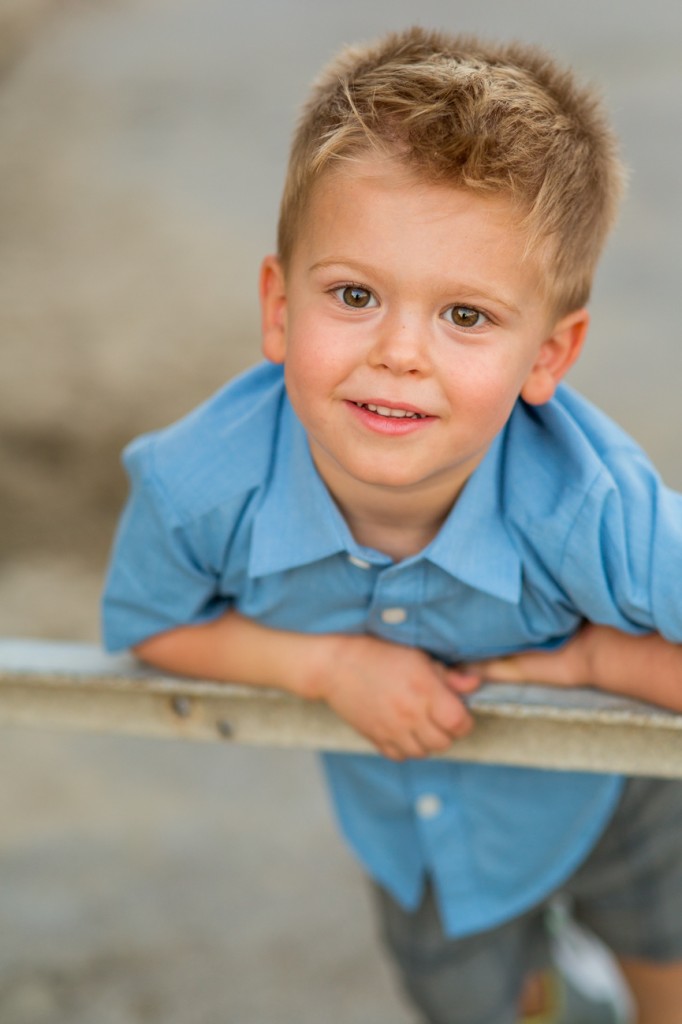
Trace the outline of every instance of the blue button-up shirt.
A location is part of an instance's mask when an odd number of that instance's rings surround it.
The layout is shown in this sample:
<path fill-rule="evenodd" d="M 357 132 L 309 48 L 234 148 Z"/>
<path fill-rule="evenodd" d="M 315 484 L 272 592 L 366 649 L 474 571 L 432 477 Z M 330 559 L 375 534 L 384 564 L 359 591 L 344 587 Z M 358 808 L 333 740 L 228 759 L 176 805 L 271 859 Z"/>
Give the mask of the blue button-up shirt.
<path fill-rule="evenodd" d="M 367 633 L 421 648 L 447 663 L 561 644 L 585 618 L 632 632 L 658 631 L 675 641 L 682 641 L 682 497 L 665 488 L 638 447 L 603 415 L 566 387 L 539 409 L 519 402 L 433 541 L 420 553 L 397 564 L 384 554 L 357 544 L 313 465 L 305 433 L 286 397 L 281 368 L 264 363 L 237 379 L 178 424 L 135 441 L 124 455 L 133 488 L 118 531 L 103 602 L 105 645 L 115 651 L 180 624 L 204 622 L 231 608 L 272 627 L 311 632 Z M 330 754 L 323 758 L 340 825 L 367 870 L 408 908 L 417 905 L 426 874 L 433 878 L 446 931 L 454 937 L 490 927 L 530 907 L 566 879 L 591 849 L 614 809 L 623 783 L 620 777 L 419 760 L 396 764 L 377 756 Z"/>

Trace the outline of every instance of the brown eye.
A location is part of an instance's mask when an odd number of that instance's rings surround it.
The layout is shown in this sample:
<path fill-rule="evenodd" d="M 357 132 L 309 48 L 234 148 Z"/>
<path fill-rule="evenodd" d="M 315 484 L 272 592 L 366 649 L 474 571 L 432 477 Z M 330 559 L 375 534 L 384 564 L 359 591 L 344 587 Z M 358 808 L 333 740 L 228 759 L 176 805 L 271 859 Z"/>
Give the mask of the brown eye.
<path fill-rule="evenodd" d="M 355 308 L 364 308 L 368 306 L 372 299 L 372 294 L 366 289 L 352 285 L 347 285 L 341 290 L 341 298 L 345 305 Z"/>
<path fill-rule="evenodd" d="M 470 307 L 462 306 L 452 306 L 446 312 L 447 316 L 456 327 L 468 328 L 480 326 L 484 319 L 484 315 L 477 310 Z"/>

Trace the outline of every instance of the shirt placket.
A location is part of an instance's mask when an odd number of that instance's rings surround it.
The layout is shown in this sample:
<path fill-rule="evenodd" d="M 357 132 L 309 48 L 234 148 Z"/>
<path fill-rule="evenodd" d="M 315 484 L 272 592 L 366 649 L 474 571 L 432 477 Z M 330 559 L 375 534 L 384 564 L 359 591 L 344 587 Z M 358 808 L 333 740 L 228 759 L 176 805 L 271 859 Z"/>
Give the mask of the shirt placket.
<path fill-rule="evenodd" d="M 422 860 L 442 895 L 466 913 L 473 895 L 470 849 L 458 791 L 459 766 L 436 759 L 412 760 L 404 765 L 406 811 L 413 819 L 421 848 Z M 423 631 L 420 623 L 426 598 L 428 566 L 422 561 L 388 567 L 379 573 L 375 584 L 368 622 L 372 632 L 392 642 L 419 646 Z"/>
<path fill-rule="evenodd" d="M 367 624 L 371 633 L 393 642 L 408 645 L 415 645 L 419 631 L 419 602 L 422 586 L 420 562 L 407 565 L 390 566 L 378 572 L 367 617 Z"/>

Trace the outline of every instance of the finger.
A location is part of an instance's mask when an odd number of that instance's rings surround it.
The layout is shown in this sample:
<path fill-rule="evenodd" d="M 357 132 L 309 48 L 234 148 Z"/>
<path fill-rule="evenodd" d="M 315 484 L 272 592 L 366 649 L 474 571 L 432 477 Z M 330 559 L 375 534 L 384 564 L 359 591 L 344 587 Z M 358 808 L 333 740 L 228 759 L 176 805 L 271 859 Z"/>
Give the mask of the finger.
<path fill-rule="evenodd" d="M 470 732 L 473 725 L 473 720 L 471 714 L 458 697 L 446 688 L 441 688 L 435 692 L 430 708 L 429 716 L 433 724 L 453 738 L 458 738 Z"/>
<path fill-rule="evenodd" d="M 418 759 L 423 758 L 429 753 L 422 745 L 414 734 L 410 733 L 397 739 L 388 740 L 379 745 L 380 752 L 386 757 L 394 761 L 402 762 L 407 759 Z"/>
<path fill-rule="evenodd" d="M 490 659 L 465 664 L 466 671 L 472 673 L 483 681 L 501 681 L 520 682 L 528 678 L 524 675 L 523 656 L 512 656 L 506 658 Z"/>
<path fill-rule="evenodd" d="M 572 663 L 567 649 L 555 652 L 530 652 L 505 658 L 493 659 L 477 663 L 473 666 L 486 681 L 500 682 L 533 683 L 562 686 L 572 683 Z"/>
<path fill-rule="evenodd" d="M 414 728 L 410 731 L 409 736 L 402 738 L 400 744 L 401 748 L 408 758 L 422 758 L 426 757 L 432 752 L 427 738 L 428 728 L 425 723 L 421 723 L 418 728 Z"/>
<path fill-rule="evenodd" d="M 378 751 L 383 757 L 396 762 L 401 762 L 405 760 L 405 756 L 401 751 L 398 745 L 392 742 L 388 741 L 378 745 Z"/>
<path fill-rule="evenodd" d="M 452 733 L 454 739 L 459 740 L 464 738 L 470 734 L 474 729 L 475 725 L 475 721 L 472 715 L 467 712 L 463 717 L 461 723 L 455 732 Z"/>
<path fill-rule="evenodd" d="M 456 692 L 466 694 L 473 692 L 479 687 L 482 681 L 481 674 L 471 669 L 470 665 L 463 667 L 448 667 L 446 671 L 445 678 L 448 686 Z"/>
<path fill-rule="evenodd" d="M 451 747 L 456 738 L 451 733 L 441 728 L 430 719 L 422 724 L 416 737 L 417 741 L 421 744 L 424 752 L 424 756 L 431 754 L 443 752 Z"/>

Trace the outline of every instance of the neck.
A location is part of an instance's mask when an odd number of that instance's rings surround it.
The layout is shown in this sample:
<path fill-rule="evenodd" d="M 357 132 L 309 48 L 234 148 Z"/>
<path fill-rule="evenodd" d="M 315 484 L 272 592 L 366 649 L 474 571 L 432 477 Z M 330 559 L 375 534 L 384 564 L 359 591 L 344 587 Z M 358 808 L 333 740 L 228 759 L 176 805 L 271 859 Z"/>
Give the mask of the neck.
<path fill-rule="evenodd" d="M 421 552 L 437 533 L 441 523 L 435 523 L 431 527 L 417 526 L 412 527 L 403 523 L 382 523 L 356 516 L 350 517 L 346 515 L 349 526 L 356 541 L 360 544 L 386 554 L 396 563 Z"/>
<path fill-rule="evenodd" d="M 457 486 L 423 485 L 418 488 L 399 488 L 370 485 L 346 478 L 337 481 L 334 473 L 326 472 L 321 475 L 341 511 L 357 543 L 388 554 L 395 561 L 400 561 L 418 553 L 435 537 L 454 504 L 464 483 Z"/>

